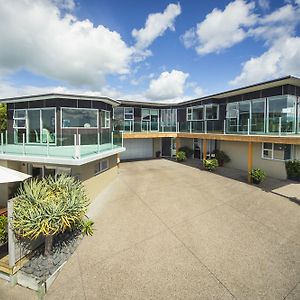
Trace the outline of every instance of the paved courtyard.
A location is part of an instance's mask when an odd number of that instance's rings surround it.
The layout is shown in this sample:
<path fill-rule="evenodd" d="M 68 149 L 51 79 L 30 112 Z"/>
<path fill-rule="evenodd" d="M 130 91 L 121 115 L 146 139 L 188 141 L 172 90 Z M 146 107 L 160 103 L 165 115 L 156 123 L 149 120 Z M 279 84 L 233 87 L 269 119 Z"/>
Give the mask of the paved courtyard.
<path fill-rule="evenodd" d="M 85 238 L 51 287 L 46 299 L 223 299 L 300 299 L 300 207 L 297 202 L 257 187 L 249 185 L 233 179 L 162 159 L 158 160 L 123 163 L 120 168 L 119 175 L 112 185 L 92 203 L 91 215 L 95 221 L 96 229 L 94 236 Z M 0 299 L 34 299 L 35 294 L 28 290 L 18 287 L 12 288 L 0 281 Z M 280 187 L 285 191 L 292 193 L 291 197 L 297 197 L 294 193 L 300 193 L 300 185 L 293 185 Z"/>

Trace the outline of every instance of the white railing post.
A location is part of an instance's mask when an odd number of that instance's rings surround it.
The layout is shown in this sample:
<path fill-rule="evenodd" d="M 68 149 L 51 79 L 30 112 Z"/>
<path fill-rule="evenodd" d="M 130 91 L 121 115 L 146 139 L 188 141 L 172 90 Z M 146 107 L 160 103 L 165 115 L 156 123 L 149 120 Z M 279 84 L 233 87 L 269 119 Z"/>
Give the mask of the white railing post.
<path fill-rule="evenodd" d="M 282 125 L 282 117 L 279 117 L 279 134 L 281 137 L 281 133 L 282 127 L 281 129 Z"/>
<path fill-rule="evenodd" d="M 4 145 L 4 137 L 2 132 L 1 135 L 1 152 L 3 155 L 4 151 L 4 147 L 3 149 Z"/>
<path fill-rule="evenodd" d="M 100 148 L 100 134 L 98 131 L 97 136 L 97 151 L 99 154 Z"/>
<path fill-rule="evenodd" d="M 250 135 L 250 120 L 248 117 L 247 124 L 247 134 Z"/>
<path fill-rule="evenodd" d="M 192 122 L 190 120 L 189 124 L 190 124 L 189 128 L 190 126 L 189 130 L 191 134 L 192 132 Z"/>
<path fill-rule="evenodd" d="M 49 133 L 47 133 L 47 157 L 49 157 Z"/>
<path fill-rule="evenodd" d="M 147 126 L 146 127 L 147 134 L 149 130 L 149 122 L 146 122 Z"/>
<path fill-rule="evenodd" d="M 207 120 L 204 121 L 204 125 L 205 135 L 207 132 Z"/>
<path fill-rule="evenodd" d="M 113 130 L 111 133 L 111 149 L 113 149 Z"/>
<path fill-rule="evenodd" d="M 224 121 L 224 134 L 226 134 L 226 118 Z"/>
<path fill-rule="evenodd" d="M 78 158 L 77 157 L 77 136 L 78 135 L 74 134 L 74 159 Z"/>
<path fill-rule="evenodd" d="M 78 134 L 78 143 L 77 147 L 78 151 L 78 159 L 80 159 L 81 155 L 81 134 Z"/>
<path fill-rule="evenodd" d="M 162 132 L 164 132 L 164 125 L 162 123 L 161 128 L 162 126 Z"/>
<path fill-rule="evenodd" d="M 5 134 L 6 145 L 8 145 L 8 132 L 6 129 Z"/>
<path fill-rule="evenodd" d="M 23 133 L 22 136 L 22 147 L 23 155 L 25 155 L 25 133 Z"/>
<path fill-rule="evenodd" d="M 179 122 L 176 122 L 176 133 L 180 132 L 179 131 Z"/>

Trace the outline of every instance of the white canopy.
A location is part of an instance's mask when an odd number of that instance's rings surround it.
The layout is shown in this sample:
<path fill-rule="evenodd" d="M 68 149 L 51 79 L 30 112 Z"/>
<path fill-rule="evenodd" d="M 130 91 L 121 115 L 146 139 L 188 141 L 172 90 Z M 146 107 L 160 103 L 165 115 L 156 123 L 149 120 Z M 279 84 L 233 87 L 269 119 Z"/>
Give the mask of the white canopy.
<path fill-rule="evenodd" d="M 23 181 L 28 178 L 32 176 L 12 169 L 1 166 L 0 167 L 0 183 L 4 183 L 15 182 Z"/>

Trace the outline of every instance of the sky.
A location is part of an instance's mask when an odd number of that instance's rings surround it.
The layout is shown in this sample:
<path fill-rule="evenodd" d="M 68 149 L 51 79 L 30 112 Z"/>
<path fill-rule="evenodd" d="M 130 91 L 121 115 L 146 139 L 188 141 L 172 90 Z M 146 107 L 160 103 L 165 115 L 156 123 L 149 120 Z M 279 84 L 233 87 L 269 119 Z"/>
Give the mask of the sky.
<path fill-rule="evenodd" d="M 115 99 L 162 101 L 173 102 L 194 98 L 288 75 L 300 76 L 300 0 L 235 0 L 231 1 L 217 0 L 183 0 L 179 2 L 144 0 L 0 0 L 0 98 L 52 92 L 85 94 L 111 97 Z"/>

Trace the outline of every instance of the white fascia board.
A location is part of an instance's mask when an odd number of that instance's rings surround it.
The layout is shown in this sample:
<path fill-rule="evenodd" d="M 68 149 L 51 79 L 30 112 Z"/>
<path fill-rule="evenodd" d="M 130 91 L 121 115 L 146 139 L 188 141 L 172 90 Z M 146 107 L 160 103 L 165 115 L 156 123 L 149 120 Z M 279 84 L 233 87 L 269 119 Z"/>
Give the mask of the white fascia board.
<path fill-rule="evenodd" d="M 110 150 L 101 152 L 94 155 L 90 155 L 86 157 L 78 159 L 71 159 L 55 157 L 28 156 L 24 155 L 24 156 L 9 154 L 0 154 L 0 160 L 5 160 L 16 161 L 36 163 L 50 164 L 61 165 L 78 166 L 86 164 L 93 161 L 102 159 L 125 151 L 127 149 L 123 147 L 122 147 Z"/>

